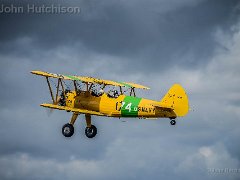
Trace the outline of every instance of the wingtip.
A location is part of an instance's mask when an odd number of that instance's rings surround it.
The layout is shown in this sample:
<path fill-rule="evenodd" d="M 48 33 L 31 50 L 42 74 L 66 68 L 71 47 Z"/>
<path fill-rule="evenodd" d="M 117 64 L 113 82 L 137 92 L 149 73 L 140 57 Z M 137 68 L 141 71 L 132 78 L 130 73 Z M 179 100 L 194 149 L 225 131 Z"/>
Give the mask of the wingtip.
<path fill-rule="evenodd" d="M 29 72 L 32 74 L 36 74 L 36 75 L 40 73 L 38 72 L 42 72 L 38 70 L 33 70 Z"/>

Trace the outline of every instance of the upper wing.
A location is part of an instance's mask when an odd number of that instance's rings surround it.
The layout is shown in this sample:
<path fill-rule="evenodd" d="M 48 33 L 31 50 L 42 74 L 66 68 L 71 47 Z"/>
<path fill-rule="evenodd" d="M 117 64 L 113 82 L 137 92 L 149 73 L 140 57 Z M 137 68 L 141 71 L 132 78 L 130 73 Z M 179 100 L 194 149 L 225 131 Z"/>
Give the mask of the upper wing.
<path fill-rule="evenodd" d="M 108 80 L 104 80 L 91 77 L 80 76 L 66 75 L 50 73 L 41 71 L 31 71 L 32 74 L 48 77 L 55 78 L 59 78 L 69 80 L 75 80 L 83 82 L 95 83 L 100 84 L 112 85 L 119 86 L 123 86 L 120 83 Z"/>
<path fill-rule="evenodd" d="M 83 114 L 88 114 L 100 116 L 104 116 L 104 114 L 94 111 L 81 109 L 77 108 L 72 108 L 64 106 L 60 106 L 52 104 L 41 104 L 41 106 L 48 108 L 56 109 L 60 110 L 64 110 Z"/>
<path fill-rule="evenodd" d="M 132 87 L 142 89 L 146 89 L 147 90 L 151 88 L 138 84 L 129 82 L 123 82 L 126 84 Z"/>
<path fill-rule="evenodd" d="M 31 71 L 32 74 L 43 76 L 48 77 L 55 78 L 59 78 L 69 80 L 77 80 L 70 77 L 60 74 L 48 73 L 49 72 L 37 71 Z"/>
<path fill-rule="evenodd" d="M 69 80 L 75 80 L 80 81 L 86 83 L 94 83 L 107 85 L 120 86 L 135 88 L 146 89 L 151 89 L 147 87 L 142 85 L 133 83 L 125 82 L 120 82 L 108 80 L 100 79 L 91 77 L 79 76 L 66 75 L 50 73 L 41 71 L 31 71 L 32 74 L 43 76 L 47 77 L 58 78 Z"/>

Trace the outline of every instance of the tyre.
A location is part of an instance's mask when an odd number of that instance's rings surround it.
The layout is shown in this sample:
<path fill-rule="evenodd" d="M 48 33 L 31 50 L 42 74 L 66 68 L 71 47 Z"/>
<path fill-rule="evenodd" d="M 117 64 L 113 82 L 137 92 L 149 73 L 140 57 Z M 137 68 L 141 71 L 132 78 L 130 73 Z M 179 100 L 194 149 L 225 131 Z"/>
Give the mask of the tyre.
<path fill-rule="evenodd" d="M 66 137 L 71 137 L 74 133 L 74 128 L 72 124 L 66 123 L 68 124 L 65 124 L 62 128 L 62 134 Z"/>
<path fill-rule="evenodd" d="M 170 123 L 171 125 L 175 125 L 176 123 L 176 121 L 175 120 L 171 120 Z"/>
<path fill-rule="evenodd" d="M 86 127 L 85 130 L 85 134 L 88 138 L 92 138 L 96 136 L 97 132 L 97 128 L 93 125 L 90 126 L 92 127 Z"/>

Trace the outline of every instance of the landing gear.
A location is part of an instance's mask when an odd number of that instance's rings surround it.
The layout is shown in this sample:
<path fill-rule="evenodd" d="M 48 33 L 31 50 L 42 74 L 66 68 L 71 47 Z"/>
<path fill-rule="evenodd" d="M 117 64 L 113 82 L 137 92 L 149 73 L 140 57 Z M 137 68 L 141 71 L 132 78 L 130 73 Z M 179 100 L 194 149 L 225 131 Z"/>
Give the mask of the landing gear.
<path fill-rule="evenodd" d="M 78 116 L 78 115 L 77 113 L 73 113 L 72 117 L 70 121 L 70 123 L 65 124 L 62 128 L 62 134 L 66 137 L 71 137 L 74 133 L 74 126 L 73 126 Z"/>
<path fill-rule="evenodd" d="M 72 124 L 66 123 L 68 124 L 65 124 L 62 128 L 62 134 L 66 137 L 71 137 L 74 133 L 74 128 Z"/>
<path fill-rule="evenodd" d="M 173 118 L 170 122 L 171 125 L 175 125 L 176 123 L 176 122 Z"/>
<path fill-rule="evenodd" d="M 62 128 L 62 134 L 66 137 L 71 137 L 74 133 L 74 124 L 78 116 L 78 114 L 77 113 L 73 113 L 72 117 L 70 121 L 70 123 L 65 124 Z M 89 114 L 85 114 L 85 116 L 87 127 L 85 129 L 85 134 L 88 138 L 92 138 L 96 136 L 97 132 L 97 128 L 93 125 L 91 123 L 91 116 Z"/>
<path fill-rule="evenodd" d="M 92 138 L 96 136 L 97 132 L 97 128 L 93 125 L 91 123 L 91 116 L 89 114 L 85 114 L 85 116 L 87 127 L 85 129 L 85 134 L 88 138 Z"/>
<path fill-rule="evenodd" d="M 96 136 L 97 132 L 97 128 L 93 125 L 90 126 L 92 127 L 86 127 L 85 130 L 85 134 L 88 138 L 92 138 Z"/>

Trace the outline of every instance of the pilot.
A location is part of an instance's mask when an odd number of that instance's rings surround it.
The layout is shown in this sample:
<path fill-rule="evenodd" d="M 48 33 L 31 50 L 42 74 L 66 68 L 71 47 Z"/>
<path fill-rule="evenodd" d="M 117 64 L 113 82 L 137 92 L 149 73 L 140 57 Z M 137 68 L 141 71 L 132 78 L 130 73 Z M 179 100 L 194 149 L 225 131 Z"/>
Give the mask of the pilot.
<path fill-rule="evenodd" d="M 116 99 L 119 95 L 117 90 L 114 90 L 113 95 Z"/>

